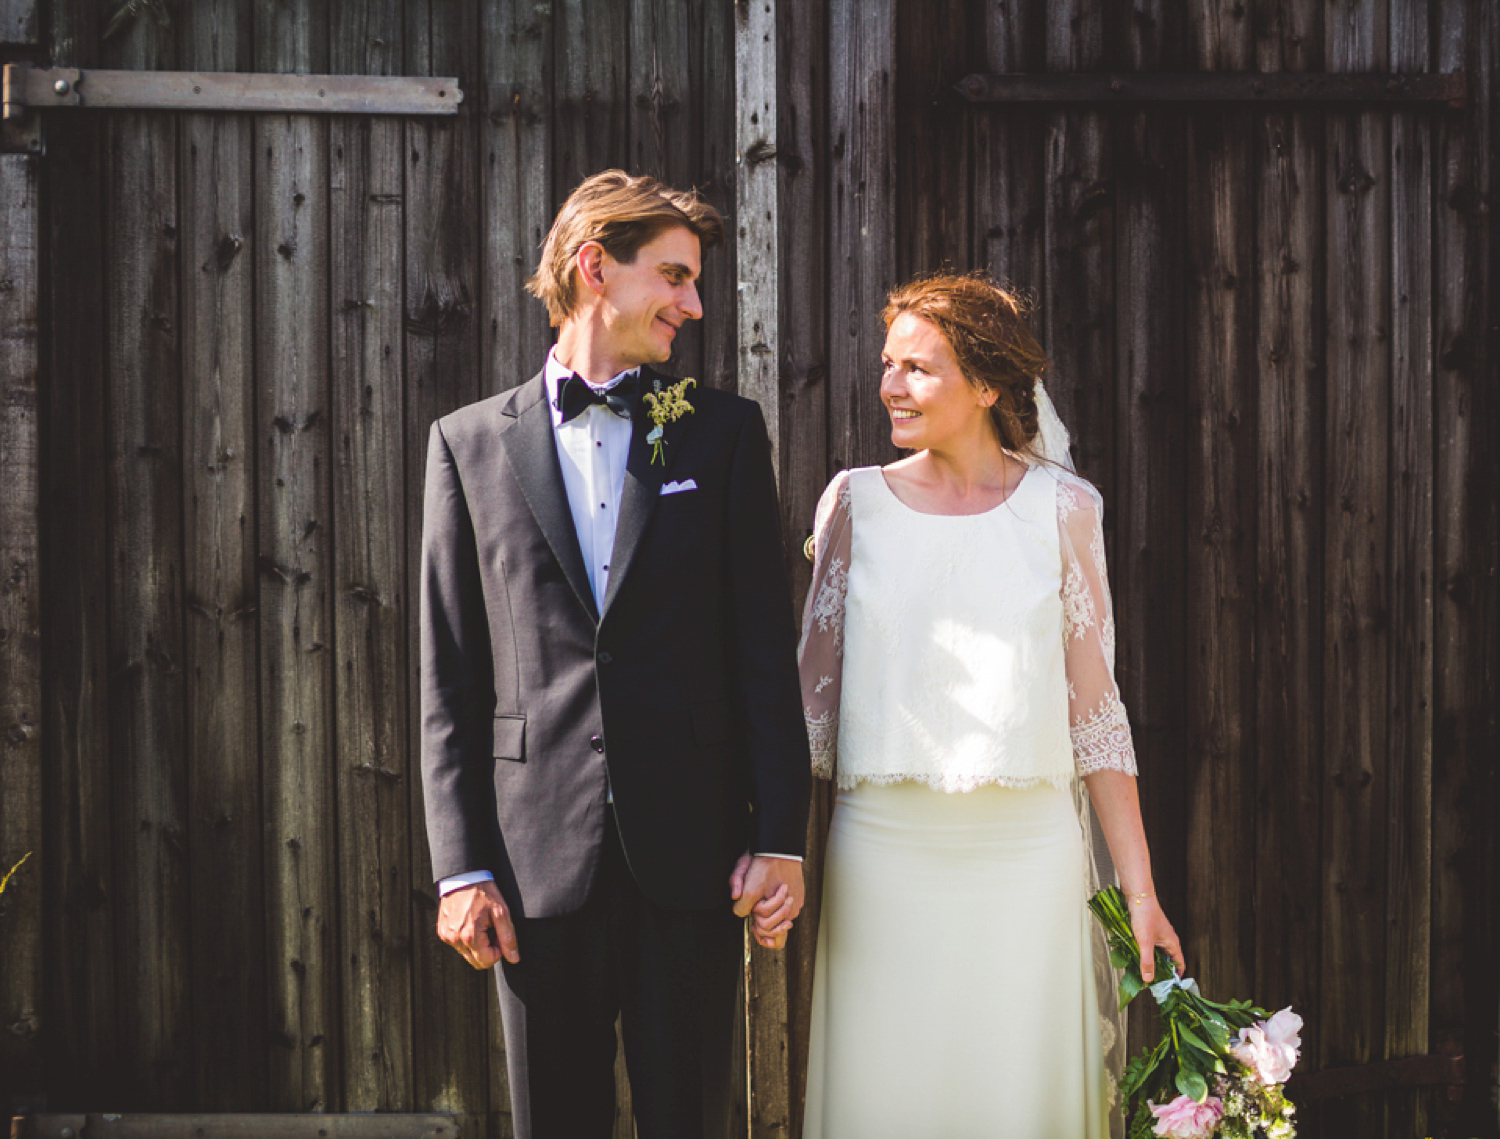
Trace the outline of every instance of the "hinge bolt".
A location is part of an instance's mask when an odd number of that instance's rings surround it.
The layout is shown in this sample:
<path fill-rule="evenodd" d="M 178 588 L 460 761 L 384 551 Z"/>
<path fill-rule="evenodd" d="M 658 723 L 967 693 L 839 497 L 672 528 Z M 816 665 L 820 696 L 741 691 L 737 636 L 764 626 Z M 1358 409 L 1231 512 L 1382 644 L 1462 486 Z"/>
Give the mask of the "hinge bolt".
<path fill-rule="evenodd" d="M 67 95 L 71 87 L 67 79 L 57 79 L 52 86 L 57 95 L 62 96 Z"/>

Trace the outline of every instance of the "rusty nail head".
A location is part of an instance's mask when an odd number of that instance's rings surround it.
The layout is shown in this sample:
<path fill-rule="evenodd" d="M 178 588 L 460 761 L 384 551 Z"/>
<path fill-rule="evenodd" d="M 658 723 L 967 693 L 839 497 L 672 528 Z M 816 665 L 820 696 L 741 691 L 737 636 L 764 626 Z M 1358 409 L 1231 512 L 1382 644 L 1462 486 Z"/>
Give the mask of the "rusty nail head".
<path fill-rule="evenodd" d="M 1262 80 L 1257 79 L 1252 82 L 1252 91 L 1256 94 L 1261 94 L 1264 90 L 1264 84 Z"/>
<path fill-rule="evenodd" d="M 53 87 L 55 93 L 60 96 L 66 95 L 70 89 L 70 84 L 68 80 L 60 78 L 54 82 Z"/>
<path fill-rule="evenodd" d="M 1122 82 L 1118 79 L 1113 79 L 1110 83 L 1110 90 L 1114 93 L 1119 93 L 1123 88 Z"/>

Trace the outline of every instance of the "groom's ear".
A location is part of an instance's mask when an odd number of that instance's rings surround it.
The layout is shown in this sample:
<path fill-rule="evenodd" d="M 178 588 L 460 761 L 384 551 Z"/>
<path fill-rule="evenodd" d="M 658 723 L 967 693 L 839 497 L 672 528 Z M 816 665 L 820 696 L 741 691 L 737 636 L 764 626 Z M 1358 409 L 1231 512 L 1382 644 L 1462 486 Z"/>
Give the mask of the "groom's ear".
<path fill-rule="evenodd" d="M 575 270 L 580 285 L 595 295 L 602 295 L 605 285 L 603 276 L 605 259 L 608 255 L 601 244 L 596 241 L 586 241 L 579 249 L 575 259 Z"/>

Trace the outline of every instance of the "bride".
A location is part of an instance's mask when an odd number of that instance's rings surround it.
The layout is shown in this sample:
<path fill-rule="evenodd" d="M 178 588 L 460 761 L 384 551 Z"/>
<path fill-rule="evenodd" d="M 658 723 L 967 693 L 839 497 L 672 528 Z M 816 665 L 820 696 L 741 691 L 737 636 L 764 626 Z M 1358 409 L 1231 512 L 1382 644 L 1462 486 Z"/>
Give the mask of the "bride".
<path fill-rule="evenodd" d="M 1106 579 L 1099 495 L 1066 467 L 1067 440 L 1038 379 L 1047 362 L 1013 295 L 982 276 L 932 276 L 900 287 L 888 297 L 881 391 L 896 446 L 914 453 L 896 463 L 841 472 L 822 495 L 815 530 L 815 564 L 800 648 L 801 682 L 816 774 L 836 782 L 817 947 L 804 1133 L 805 1139 L 874 1139 L 921 1136 L 1093 1139 L 1110 1134 L 1113 1088 L 1124 1046 L 1110 968 L 1084 903 L 1096 877 L 1091 832 L 1100 829 L 1130 907 L 1147 979 L 1159 944 L 1182 966 L 1179 941 L 1156 898 L 1140 813 L 1129 724 L 1113 677 L 1114 625 Z"/>

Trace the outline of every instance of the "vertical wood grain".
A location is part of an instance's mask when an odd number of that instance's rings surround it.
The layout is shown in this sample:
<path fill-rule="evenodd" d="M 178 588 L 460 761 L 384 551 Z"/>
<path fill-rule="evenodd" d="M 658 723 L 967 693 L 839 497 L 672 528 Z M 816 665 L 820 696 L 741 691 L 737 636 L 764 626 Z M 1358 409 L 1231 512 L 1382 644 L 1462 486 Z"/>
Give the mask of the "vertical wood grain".
<path fill-rule="evenodd" d="M 1442 71 L 1464 69 L 1474 86 L 1467 111 L 1436 123 L 1434 241 L 1435 375 L 1433 812 L 1433 865 L 1431 1029 L 1434 1046 L 1462 1049 L 1470 1073 L 1492 1072 L 1496 1061 L 1495 1009 L 1500 1003 L 1500 981 L 1491 965 L 1497 954 L 1497 838 L 1495 754 L 1500 744 L 1500 615 L 1495 583 L 1500 566 L 1500 466 L 1493 444 L 1500 408 L 1494 392 L 1496 328 L 1500 328 L 1500 296 L 1495 287 L 1497 244 L 1493 202 L 1496 157 L 1495 70 L 1500 64 L 1500 12 L 1494 5 L 1466 0 L 1438 0 L 1434 32 L 1435 66 Z M 1496 1125 L 1496 1107 L 1483 1077 L 1466 1081 L 1462 1103 L 1446 1107 L 1451 1134 L 1481 1134 Z"/>
<path fill-rule="evenodd" d="M 478 118 L 484 102 L 473 95 L 482 72 L 479 5 L 472 0 L 406 0 L 406 72 L 458 76 L 467 95 L 456 118 L 407 122 L 405 129 L 405 388 L 407 497 L 406 576 L 409 592 L 419 578 L 422 496 L 429 427 L 435 418 L 481 397 L 480 327 L 481 186 Z M 500 1133 L 509 1122 L 491 1085 L 504 1071 L 493 1012 L 493 974 L 476 972 L 435 936 L 435 904 L 419 781 L 411 780 L 413 920 L 413 1006 L 416 1028 L 414 1071 L 417 1108 L 459 1112 L 463 1129 Z M 415 622 L 408 619 L 407 669 L 409 701 L 415 706 L 418 653 Z M 419 723 L 409 724 L 410 772 L 419 770 Z M 541 362 L 526 361 L 523 378 L 530 378 Z"/>
<path fill-rule="evenodd" d="M 724 390 L 737 391 L 736 363 L 739 349 L 735 313 L 739 297 L 736 210 L 736 189 L 739 166 L 736 131 L 736 83 L 730 79 L 735 67 L 737 5 L 712 3 L 688 6 L 689 24 L 698 40 L 691 44 L 688 102 L 691 111 L 686 126 L 699 135 L 687 180 L 725 217 L 725 244 L 706 255 L 698 285 L 705 315 L 699 326 L 683 330 L 688 334 L 676 348 L 687 366 L 702 369 L 691 373 Z M 774 0 L 761 0 L 761 4 L 780 10 Z"/>
<path fill-rule="evenodd" d="M 1255 881 L 1255 998 L 1276 1009 L 1291 1004 L 1304 1014 L 1304 1063 L 1311 1067 L 1323 1031 L 1315 1010 L 1319 980 L 1322 867 L 1307 851 L 1320 848 L 1322 743 L 1322 553 L 1324 418 L 1323 223 L 1322 114 L 1315 111 L 1280 111 L 1256 118 L 1254 132 L 1257 430 L 1256 654 Z M 1299 0 L 1290 4 L 1264 5 L 1256 14 L 1263 32 L 1256 40 L 1256 65 L 1262 70 L 1316 70 L 1322 67 L 1322 0 Z M 1316 1126 L 1304 1113 L 1300 1123 Z"/>
<path fill-rule="evenodd" d="M 1192 928 L 1185 871 L 1190 834 L 1184 822 L 1193 755 L 1185 747 L 1190 720 L 1181 685 L 1188 668 L 1189 583 L 1187 565 L 1190 440 L 1185 342 L 1188 334 L 1186 220 L 1191 199 L 1202 191 L 1185 163 L 1186 124 L 1178 108 L 1154 107 L 1114 115 L 1110 144 L 1116 198 L 1113 387 L 1118 471 L 1115 496 L 1105 501 L 1106 527 L 1115 535 L 1111 567 L 1119 632 L 1115 673 L 1129 714 L 1138 761 L 1143 813 L 1158 897 L 1186 944 Z M 1133 21 L 1123 34 L 1130 66 L 1141 71 L 1181 68 L 1174 18 L 1157 4 L 1146 19 Z M 1153 1013 L 1136 1007 L 1130 1013 L 1131 1054 L 1158 1037 Z M 1063 387 L 1074 377 L 1060 375 L 1051 388 Z M 1189 948 L 1190 969 L 1200 966 Z"/>
<path fill-rule="evenodd" d="M 784 452 L 780 361 L 780 182 L 777 158 L 779 138 L 777 5 L 767 0 L 736 6 L 735 60 L 737 178 L 735 188 L 735 222 L 740 260 L 737 312 L 739 393 L 759 403 L 770 438 L 772 464 L 779 482 Z M 745 990 L 750 1134 L 754 1137 L 787 1136 L 791 1130 L 788 954 L 765 950 L 746 936 Z"/>
<path fill-rule="evenodd" d="M 480 124 L 483 153 L 483 236 L 485 243 L 482 273 L 484 394 L 495 394 L 524 382 L 539 370 L 553 338 L 544 307 L 523 288 L 537 264 L 541 245 L 552 222 L 552 19 L 550 5 L 535 3 L 510 6 L 485 5 L 483 11 L 484 104 Z"/>
<path fill-rule="evenodd" d="M 194 1107 L 204 1111 L 251 1111 L 263 1105 L 266 1094 L 266 950 L 258 709 L 253 312 L 253 127 L 246 116 L 187 114 L 180 116 L 178 159 L 181 186 L 182 442 L 184 491 L 184 600 L 191 916 L 194 946 L 215 946 L 212 952 L 194 952 L 192 962 Z M 239 71 L 249 67 L 251 16 L 243 0 L 217 0 L 184 8 L 180 30 L 183 67 Z"/>
<path fill-rule="evenodd" d="M 255 341 L 261 734 L 265 791 L 270 1020 L 270 1102 L 282 1111 L 323 1111 L 340 1109 L 336 864 L 336 815 L 333 719 L 333 600 L 329 425 L 327 120 L 307 115 L 265 115 L 255 123 Z M 328 9 L 318 0 L 298 0 L 293 4 L 257 0 L 254 28 L 256 70 L 318 72 L 328 69 Z"/>
<path fill-rule="evenodd" d="M 338 856 L 343 1105 L 350 1111 L 402 1110 L 413 1098 L 410 818 L 408 807 L 415 770 L 408 755 L 408 702 L 391 696 L 404 690 L 408 598 L 404 568 L 406 539 L 403 392 L 403 123 L 394 117 L 336 116 L 328 123 L 332 478 L 334 706 Z M 338 3 L 332 10 L 330 72 L 370 75 L 401 74 L 405 65 L 401 0 Z"/>
<path fill-rule="evenodd" d="M 1073 454 L 1079 473 L 1097 484 L 1107 502 L 1114 502 L 1113 387 L 1115 335 L 1114 250 L 1114 189 L 1104 115 L 1096 110 L 1058 110 L 1049 115 L 1046 140 L 1045 285 L 1043 308 L 1052 380 L 1049 391 L 1071 433 Z M 1046 68 L 1055 72 L 1100 70 L 1106 61 L 1102 10 L 1079 0 L 1059 0 L 1046 8 Z"/>
<path fill-rule="evenodd" d="M 39 560 L 40 456 L 38 431 L 39 171 L 35 156 L 8 154 L 0 157 L 0 231 L 6 235 L 0 258 L 0 416 L 0 552 L 0 786 L 0 878 L 25 859 L 0 898 L 0 1022 L 9 1030 L 0 1037 L 0 1094 L 21 1098 L 42 1092 L 41 1020 L 44 959 L 42 940 L 44 835 L 42 774 L 41 565 Z"/>
<path fill-rule="evenodd" d="M 1386 883 L 1385 1036 L 1380 1049 L 1388 1059 L 1427 1053 L 1429 1044 L 1431 928 L 1433 621 L 1433 354 L 1431 117 L 1400 112 L 1390 115 L 1391 224 L 1390 457 L 1390 641 L 1387 746 Z M 1429 71 L 1428 4 L 1414 0 L 1390 0 L 1390 69 L 1405 74 Z M 1388 1096 L 1386 1130 L 1389 1136 L 1426 1135 L 1428 1092 L 1397 1090 Z"/>
<path fill-rule="evenodd" d="M 828 145 L 827 16 L 818 6 L 776 4 L 779 216 L 780 282 L 780 387 L 784 403 L 780 495 L 795 598 L 801 603 L 812 569 L 800 550 L 810 532 L 817 504 L 829 474 L 827 428 L 829 387 L 826 292 L 829 270 L 825 243 Z M 790 1111 L 792 1136 L 801 1135 L 813 979 L 829 786 L 816 779 L 804 870 L 806 904 L 788 940 Z"/>
<path fill-rule="evenodd" d="M 829 6 L 829 377 L 829 448 L 832 469 L 890 461 L 897 455 L 889 440 L 889 418 L 879 398 L 879 361 L 885 333 L 878 316 L 895 281 L 894 80 L 895 0 L 834 0 Z"/>
<path fill-rule="evenodd" d="M 1390 385 L 1390 168 L 1387 118 L 1368 111 L 1329 114 L 1325 156 L 1327 373 L 1325 565 L 1323 916 L 1320 1065 L 1358 1064 L 1379 1058 L 1384 1039 L 1387 765 L 1385 739 L 1390 635 L 1388 586 Z M 1325 5 L 1325 64 L 1330 71 L 1372 70 L 1388 63 L 1386 0 L 1330 0 Z M 1377 1135 L 1384 1131 L 1378 1106 L 1368 1098 L 1350 1100 L 1334 1125 L 1338 1134 Z"/>
<path fill-rule="evenodd" d="M 939 270 L 966 271 L 973 266 L 970 217 L 971 197 L 968 112 L 952 86 L 956 78 L 984 68 L 983 38 L 968 35 L 969 6 L 962 0 L 897 2 L 895 125 L 897 235 L 896 273 L 898 281 Z"/>
<path fill-rule="evenodd" d="M 186 1105 L 191 1083 L 190 947 L 188 929 L 187 771 L 184 730 L 181 408 L 179 327 L 177 125 L 174 115 L 122 111 L 107 126 L 105 177 L 108 193 L 104 225 L 111 254 L 102 261 L 107 296 L 108 523 L 111 782 L 119 819 L 114 854 L 122 873 L 117 883 L 115 966 L 121 989 L 122 1063 L 127 1081 L 122 1109 L 149 1104 L 168 1110 Z M 130 68 L 171 68 L 177 60 L 167 30 L 149 20 L 137 23 L 110 44 L 106 65 Z"/>
<path fill-rule="evenodd" d="M 104 122 L 87 117 L 58 121 L 49 129 L 48 156 L 42 165 L 46 272 L 42 282 L 45 312 L 46 372 L 39 386 L 39 425 L 45 440 L 41 450 L 41 562 L 48 568 L 42 582 L 44 705 L 42 726 L 46 848 L 40 857 L 49 904 L 44 907 L 44 946 L 50 966 L 44 975 L 49 1021 L 44 1037 L 49 1101 L 103 1107 L 122 1098 L 113 904 L 117 863 L 113 850 L 115 807 L 109 783 L 107 560 L 98 556 L 107 531 L 106 474 L 105 287 L 99 259 L 110 254 L 104 235 Z M 92 56 L 57 47 L 63 63 L 93 63 Z M 54 35 L 66 13 L 54 7 Z"/>
<path fill-rule="evenodd" d="M 1252 891 L 1224 888 L 1242 873 L 1254 850 L 1254 817 L 1244 808 L 1254 785 L 1255 470 L 1256 398 L 1254 379 L 1253 249 L 1255 209 L 1249 152 L 1252 123 L 1250 112 L 1217 110 L 1211 114 L 1189 115 L 1186 152 L 1190 191 L 1187 204 L 1188 300 L 1187 373 L 1191 407 L 1189 423 L 1187 559 L 1189 650 L 1186 662 L 1189 772 L 1186 808 L 1187 953 L 1210 992 L 1250 992 L 1254 959 Z M 1190 60 L 1203 70 L 1245 70 L 1253 48 L 1247 20 L 1222 17 L 1213 3 L 1190 6 Z"/>
<path fill-rule="evenodd" d="M 557 0 L 552 6 L 554 21 L 554 210 L 585 177 L 607 168 L 627 166 L 629 159 L 629 56 L 622 46 L 629 43 L 629 6 L 612 0 Z"/>
<path fill-rule="evenodd" d="M 1045 311 L 1039 302 L 1045 290 L 1044 240 L 1046 208 L 1045 182 L 1046 114 L 1022 107 L 990 107 L 966 113 L 972 124 L 970 167 L 973 181 L 971 252 L 976 266 L 986 268 L 993 276 L 1028 295 L 1035 306 L 1029 317 L 1033 333 L 1046 343 Z M 1046 55 L 1045 8 L 1036 2 L 986 5 L 984 26 L 985 70 L 994 73 L 1018 73 L 1044 70 Z"/>

